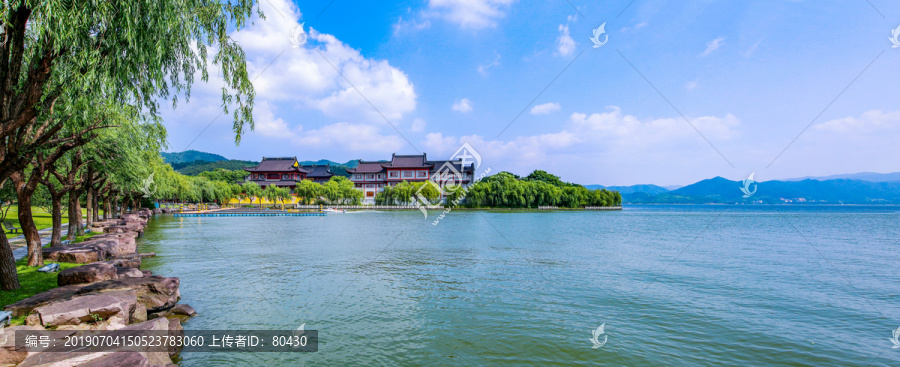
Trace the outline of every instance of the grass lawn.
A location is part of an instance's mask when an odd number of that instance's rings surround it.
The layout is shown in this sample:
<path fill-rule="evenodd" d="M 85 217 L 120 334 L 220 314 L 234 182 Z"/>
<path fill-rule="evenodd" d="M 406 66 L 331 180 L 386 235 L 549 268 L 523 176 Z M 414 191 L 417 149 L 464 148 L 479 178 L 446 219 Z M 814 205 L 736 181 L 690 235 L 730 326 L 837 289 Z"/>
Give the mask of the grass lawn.
<path fill-rule="evenodd" d="M 32 209 L 32 216 L 38 229 L 41 230 L 52 227 L 52 215 L 48 212 L 41 208 L 33 206 Z M 20 223 L 19 225 L 17 206 L 13 205 L 9 210 L 5 220 L 11 222 L 16 228 L 21 228 Z M 8 237 L 12 237 L 21 235 L 21 230 L 14 232 L 6 230 L 5 232 Z M 67 223 L 68 216 L 64 211 L 62 219 L 63 224 Z M 82 213 L 84 217 L 87 212 L 86 208 L 82 208 Z M 102 209 L 100 213 L 102 216 Z"/>
<path fill-rule="evenodd" d="M 14 291 L 0 291 L 0 305 L 4 306 L 57 287 L 57 281 L 58 273 L 46 273 L 38 272 L 36 267 L 32 267 L 26 266 L 27 257 L 16 262 L 18 276 L 21 288 Z M 79 266 L 85 264 L 58 262 L 60 266 L 60 271 L 70 268 Z M 101 233 L 90 233 L 76 237 L 75 243 L 82 242 L 91 237 Z M 24 317 L 14 318 L 10 324 L 17 325 L 21 325 L 24 321 Z M 45 264 L 57 263 L 53 261 L 45 261 Z"/>
<path fill-rule="evenodd" d="M 21 288 L 13 291 L 0 291 L 0 305 L 6 306 L 7 305 L 57 287 L 57 279 L 58 273 L 46 273 L 38 272 L 36 267 L 32 267 L 26 266 L 27 257 L 16 262 L 18 275 Z M 82 265 L 84 264 L 66 263 L 59 262 L 60 270 L 66 269 Z M 45 264 L 55 263 L 52 261 L 46 261 Z"/>

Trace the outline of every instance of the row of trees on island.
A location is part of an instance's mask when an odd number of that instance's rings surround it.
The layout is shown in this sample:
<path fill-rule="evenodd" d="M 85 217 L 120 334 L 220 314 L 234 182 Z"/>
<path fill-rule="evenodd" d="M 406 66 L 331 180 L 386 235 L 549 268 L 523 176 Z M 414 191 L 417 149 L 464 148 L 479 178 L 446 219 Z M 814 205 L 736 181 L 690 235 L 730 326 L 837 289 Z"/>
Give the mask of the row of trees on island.
<path fill-rule="evenodd" d="M 502 172 L 486 177 L 469 187 L 465 195 L 465 206 L 475 208 L 536 208 L 544 206 L 552 206 L 564 208 L 577 208 L 589 206 L 621 206 L 621 195 L 618 191 L 598 190 L 591 190 L 579 185 L 561 181 L 559 177 L 541 170 L 537 170 L 523 178 L 508 172 Z"/>

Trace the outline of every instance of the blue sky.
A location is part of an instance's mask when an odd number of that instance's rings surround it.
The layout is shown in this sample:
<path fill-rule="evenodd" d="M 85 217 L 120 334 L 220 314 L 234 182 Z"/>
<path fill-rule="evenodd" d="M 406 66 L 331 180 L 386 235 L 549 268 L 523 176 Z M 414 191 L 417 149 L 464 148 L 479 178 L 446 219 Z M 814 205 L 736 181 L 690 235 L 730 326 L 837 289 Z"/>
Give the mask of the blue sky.
<path fill-rule="evenodd" d="M 465 141 L 482 154 L 483 167 L 523 174 L 541 168 L 581 184 L 687 184 L 716 175 L 738 180 L 755 171 L 757 181 L 794 177 L 867 171 L 900 172 L 900 48 L 891 48 L 891 30 L 900 26 L 900 4 L 883 0 L 737 2 L 722 0 L 690 1 L 634 0 L 591 2 L 572 0 L 438 0 L 386 2 L 263 0 L 260 5 L 267 18 L 231 34 L 247 51 L 248 68 L 257 90 L 256 128 L 236 147 L 230 121 L 223 116 L 209 125 L 220 111 L 219 82 L 213 65 L 211 82 L 195 84 L 192 100 L 162 114 L 170 135 L 170 151 L 193 149 L 212 152 L 236 159 L 258 160 L 262 156 L 296 156 L 302 160 L 384 159 L 395 153 L 425 152 L 433 159 L 447 158 Z M 291 48 L 291 33 L 302 22 L 309 40 L 300 48 Z M 604 22 L 609 42 L 593 49 L 589 36 Z"/>

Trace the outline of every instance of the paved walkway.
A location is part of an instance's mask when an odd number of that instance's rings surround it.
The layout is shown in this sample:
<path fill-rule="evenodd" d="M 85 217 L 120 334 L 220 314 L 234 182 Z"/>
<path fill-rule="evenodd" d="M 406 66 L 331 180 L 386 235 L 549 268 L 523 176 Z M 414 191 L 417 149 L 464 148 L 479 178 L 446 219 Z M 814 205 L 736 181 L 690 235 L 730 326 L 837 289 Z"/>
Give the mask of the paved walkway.
<path fill-rule="evenodd" d="M 11 247 L 13 247 L 13 254 L 16 261 L 17 261 L 27 256 L 27 247 L 23 245 L 25 244 L 24 235 L 19 235 L 19 236 L 8 239 Z M 41 245 L 43 246 L 50 243 L 52 232 L 52 227 L 37 231 L 41 236 Z M 62 229 L 63 231 L 67 228 L 68 224 L 63 224 Z M 18 248 L 14 247 L 18 244 Z M 63 232 L 63 236 L 65 235 Z"/>

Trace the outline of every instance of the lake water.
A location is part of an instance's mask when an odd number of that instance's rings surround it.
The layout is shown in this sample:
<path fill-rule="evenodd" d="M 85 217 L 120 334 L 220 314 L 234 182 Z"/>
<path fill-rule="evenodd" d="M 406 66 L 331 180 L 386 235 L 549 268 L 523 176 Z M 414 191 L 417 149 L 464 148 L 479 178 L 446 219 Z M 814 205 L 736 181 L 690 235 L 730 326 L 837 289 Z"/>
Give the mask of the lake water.
<path fill-rule="evenodd" d="M 157 215 L 150 223 L 140 251 L 155 251 L 159 256 L 144 261 L 144 269 L 181 279 L 182 300 L 200 313 L 184 325 L 189 329 L 296 329 L 301 323 L 320 332 L 318 353 L 183 353 L 182 366 L 229 365 L 339 366 L 360 365 L 472 365 L 747 366 L 900 366 L 900 349 L 891 349 L 891 332 L 900 325 L 900 206 L 627 206 L 621 212 L 572 212 L 453 211 L 435 226 L 419 212 L 364 212 L 312 217 L 177 218 Z M 592 350 L 591 331 L 604 323 L 608 344 Z"/>

